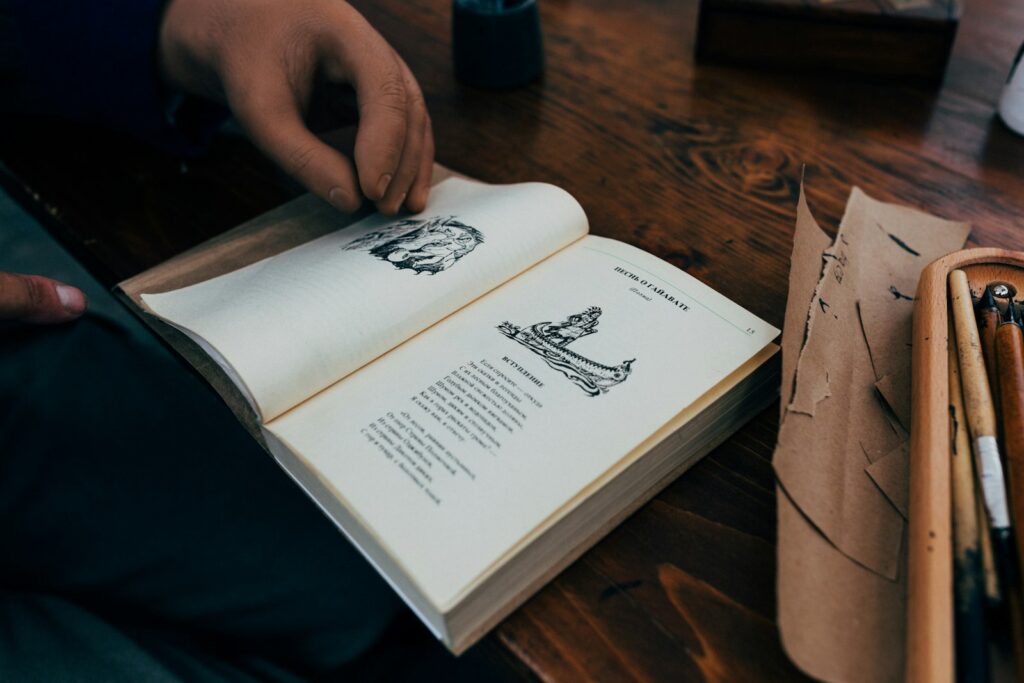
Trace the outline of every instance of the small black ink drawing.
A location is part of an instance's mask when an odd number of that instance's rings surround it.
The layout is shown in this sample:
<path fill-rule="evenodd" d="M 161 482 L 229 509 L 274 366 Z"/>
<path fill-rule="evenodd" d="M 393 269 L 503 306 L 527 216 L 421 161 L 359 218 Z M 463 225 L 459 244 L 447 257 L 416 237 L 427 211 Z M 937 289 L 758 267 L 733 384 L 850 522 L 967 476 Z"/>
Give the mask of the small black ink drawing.
<path fill-rule="evenodd" d="M 541 357 L 548 365 L 562 373 L 591 397 L 607 392 L 610 388 L 625 381 L 631 373 L 631 365 L 636 359 L 625 361 L 615 366 L 600 364 L 566 348 L 570 344 L 580 338 L 597 332 L 598 319 L 603 311 L 597 307 L 591 307 L 580 313 L 571 315 L 560 323 L 543 322 L 523 327 L 518 326 L 506 321 L 497 327 L 501 333 L 526 347 Z"/>
<path fill-rule="evenodd" d="M 448 269 L 484 241 L 480 231 L 457 220 L 452 216 L 436 216 L 424 219 L 405 219 L 363 236 L 344 246 L 345 250 L 367 250 L 371 255 L 391 263 L 394 267 L 431 275 Z"/>

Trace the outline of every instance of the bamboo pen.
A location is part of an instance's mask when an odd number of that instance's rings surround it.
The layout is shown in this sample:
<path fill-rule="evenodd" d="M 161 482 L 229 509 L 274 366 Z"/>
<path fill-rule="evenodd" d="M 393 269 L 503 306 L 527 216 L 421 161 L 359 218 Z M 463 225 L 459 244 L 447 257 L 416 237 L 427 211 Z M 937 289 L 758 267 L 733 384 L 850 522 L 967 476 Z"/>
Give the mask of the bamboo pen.
<path fill-rule="evenodd" d="M 988 644 L 984 605 L 985 580 L 979 543 L 987 534 L 980 528 L 973 462 L 965 417 L 956 344 L 951 333 L 949 340 L 948 375 L 950 403 L 951 432 L 954 564 L 955 596 L 955 634 L 957 681 L 987 681 L 989 677 Z"/>
<path fill-rule="evenodd" d="M 998 610 L 1003 600 L 1003 593 L 999 582 L 992 545 L 991 536 L 987 533 L 981 533 L 980 542 L 985 584 L 985 590 L 986 598 L 990 608 Z M 983 498 L 980 491 L 980 482 L 976 477 L 975 484 L 977 511 L 977 518 L 982 529 L 988 529 L 990 526 Z"/>
<path fill-rule="evenodd" d="M 965 409 L 977 469 L 982 486 L 983 497 L 988 514 L 997 564 L 1004 563 L 1010 549 L 1011 531 L 1004 479 L 997 439 L 997 424 L 984 362 L 978 329 L 975 321 L 969 284 L 965 273 L 957 268 L 949 274 L 949 283 Z"/>

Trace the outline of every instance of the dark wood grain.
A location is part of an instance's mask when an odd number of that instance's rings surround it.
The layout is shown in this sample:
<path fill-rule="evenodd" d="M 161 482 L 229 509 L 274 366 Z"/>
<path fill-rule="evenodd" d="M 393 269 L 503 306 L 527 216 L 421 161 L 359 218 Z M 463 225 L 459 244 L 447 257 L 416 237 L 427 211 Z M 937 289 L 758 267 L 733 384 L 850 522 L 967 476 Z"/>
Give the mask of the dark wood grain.
<path fill-rule="evenodd" d="M 834 231 L 852 184 L 882 200 L 899 202 L 974 224 L 971 243 L 1020 249 L 1024 229 L 1024 143 L 994 118 L 995 103 L 1024 27 L 1024 3 L 974 0 L 966 7 L 944 85 L 936 91 L 837 77 L 810 77 L 694 64 L 697 0 L 543 0 L 547 66 L 543 81 L 512 92 L 487 92 L 461 86 L 452 79 L 449 0 L 358 0 L 354 3 L 401 53 L 421 81 L 434 120 L 439 162 L 493 183 L 541 179 L 565 187 L 583 203 L 595 233 L 629 241 L 674 263 L 777 326 L 782 326 L 795 209 L 801 175 L 805 171 L 810 204 L 821 224 Z M 782 652 L 775 623 L 775 497 L 770 459 L 777 432 L 776 410 L 766 411 L 631 518 L 499 627 L 482 648 L 543 680 L 793 680 L 801 677 Z M 110 285 L 284 201 L 299 191 L 240 138 L 221 138 L 205 157 L 183 163 L 110 134 L 39 120 L 6 125 L 0 142 L 5 184 L 43 216 L 56 235 Z"/>

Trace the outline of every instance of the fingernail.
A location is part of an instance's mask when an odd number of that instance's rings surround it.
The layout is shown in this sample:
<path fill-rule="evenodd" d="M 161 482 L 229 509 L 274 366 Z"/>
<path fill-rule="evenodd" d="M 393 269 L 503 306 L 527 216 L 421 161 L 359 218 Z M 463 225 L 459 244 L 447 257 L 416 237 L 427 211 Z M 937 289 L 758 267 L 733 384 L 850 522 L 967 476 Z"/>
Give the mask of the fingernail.
<path fill-rule="evenodd" d="M 347 193 L 337 187 L 331 189 L 328 194 L 328 201 L 336 208 L 344 212 L 350 213 L 354 211 L 357 207 L 354 206 Z"/>
<path fill-rule="evenodd" d="M 81 291 L 74 287 L 60 284 L 56 286 L 57 294 L 61 304 L 67 313 L 76 315 L 83 312 L 86 307 L 85 297 Z"/>
<path fill-rule="evenodd" d="M 381 176 L 378 185 L 378 198 L 383 198 L 387 190 L 392 179 L 392 174 L 388 173 Z"/>

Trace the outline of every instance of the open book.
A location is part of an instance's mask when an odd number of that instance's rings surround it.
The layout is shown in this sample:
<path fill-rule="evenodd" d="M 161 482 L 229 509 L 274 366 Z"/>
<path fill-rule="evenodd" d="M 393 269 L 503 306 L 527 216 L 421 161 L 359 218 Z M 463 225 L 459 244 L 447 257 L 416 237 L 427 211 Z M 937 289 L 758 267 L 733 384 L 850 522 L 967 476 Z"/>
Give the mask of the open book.
<path fill-rule="evenodd" d="M 535 183 L 496 187 L 452 177 L 435 186 L 425 213 L 394 219 L 374 214 L 341 230 L 343 217 L 310 197 L 302 198 L 159 269 L 122 284 L 123 291 L 212 382 L 265 446 L 436 634 L 456 653 L 465 649 L 617 523 L 778 395 L 775 329 L 676 268 L 632 246 L 588 234 L 587 218 L 575 199 L 556 187 Z M 295 225 L 320 237 L 283 250 Z"/>

